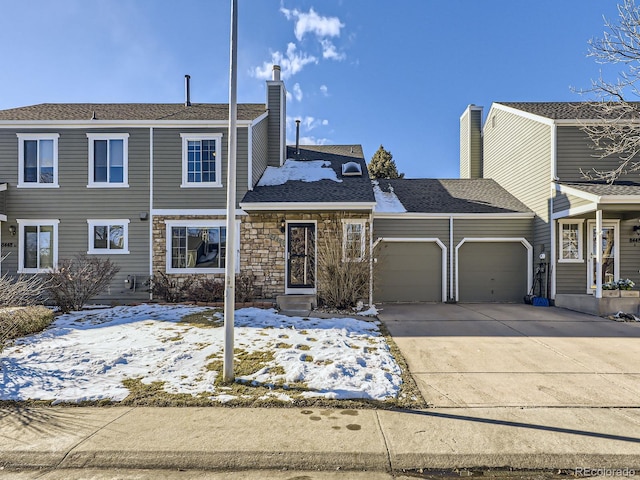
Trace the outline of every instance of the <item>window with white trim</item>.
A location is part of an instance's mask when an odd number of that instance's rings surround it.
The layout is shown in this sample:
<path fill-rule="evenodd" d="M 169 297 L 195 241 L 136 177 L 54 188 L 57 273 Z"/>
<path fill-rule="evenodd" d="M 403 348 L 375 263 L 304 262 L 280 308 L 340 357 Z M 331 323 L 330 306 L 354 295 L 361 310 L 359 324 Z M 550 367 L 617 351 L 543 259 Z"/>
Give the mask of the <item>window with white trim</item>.
<path fill-rule="evenodd" d="M 198 221 L 188 222 L 173 220 L 166 220 L 167 230 L 167 238 L 166 269 L 167 273 L 224 273 L 227 243 L 226 221 Z M 239 223 L 236 221 L 236 229 L 239 230 Z M 236 246 L 236 251 L 239 251 L 239 242 Z M 238 271 L 238 263 L 235 270 Z"/>
<path fill-rule="evenodd" d="M 360 261 L 363 259 L 365 250 L 365 221 L 343 220 L 343 261 Z"/>
<path fill-rule="evenodd" d="M 98 133 L 87 133 L 88 143 L 89 169 L 88 187 L 128 187 L 128 134 Z"/>
<path fill-rule="evenodd" d="M 19 258 L 18 273 L 35 273 L 46 272 L 57 266 L 58 254 L 58 220 L 25 220 L 17 219 L 19 230 Z"/>
<path fill-rule="evenodd" d="M 182 187 L 222 187 L 221 174 L 221 165 L 222 157 L 220 153 L 222 148 L 222 134 L 181 134 L 182 140 Z"/>
<path fill-rule="evenodd" d="M 128 245 L 128 231 L 129 219 L 124 219 L 106 220 L 87 220 L 88 224 L 88 233 L 89 243 L 88 254 L 129 254 Z"/>
<path fill-rule="evenodd" d="M 18 179 L 18 187 L 43 188 L 53 188 L 58 187 L 58 134 L 28 134 L 18 133 L 19 172 Z"/>
<path fill-rule="evenodd" d="M 583 226 L 584 220 L 559 220 L 559 256 L 558 261 L 567 263 L 574 262 L 583 262 Z"/>

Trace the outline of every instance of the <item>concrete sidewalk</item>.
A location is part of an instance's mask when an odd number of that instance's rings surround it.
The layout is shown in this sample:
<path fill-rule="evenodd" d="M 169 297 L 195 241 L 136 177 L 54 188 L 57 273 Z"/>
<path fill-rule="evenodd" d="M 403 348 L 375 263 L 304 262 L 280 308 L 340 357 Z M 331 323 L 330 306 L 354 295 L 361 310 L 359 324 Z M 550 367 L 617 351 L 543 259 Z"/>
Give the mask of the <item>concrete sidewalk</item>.
<path fill-rule="evenodd" d="M 32 408 L 0 408 L 0 465 L 9 468 L 191 469 L 202 470 L 265 469 L 334 470 L 365 470 L 377 472 L 399 472 L 403 469 L 444 469 L 466 467 L 510 467 L 522 469 L 586 469 L 607 468 L 640 470 L 640 409 L 546 408 L 441 408 L 416 411 L 285 409 L 270 408 L 260 409 L 235 408 L 66 407 Z"/>

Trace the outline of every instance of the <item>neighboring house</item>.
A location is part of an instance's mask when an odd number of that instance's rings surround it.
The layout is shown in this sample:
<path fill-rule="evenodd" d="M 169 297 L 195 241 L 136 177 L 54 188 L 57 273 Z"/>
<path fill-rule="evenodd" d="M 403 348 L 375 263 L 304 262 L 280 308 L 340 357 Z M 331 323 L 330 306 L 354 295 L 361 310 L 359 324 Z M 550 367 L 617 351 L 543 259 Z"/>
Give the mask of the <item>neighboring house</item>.
<path fill-rule="evenodd" d="M 374 229 L 376 266 L 374 300 L 379 301 L 400 301 L 521 302 L 532 286 L 532 228 L 533 212 L 491 179 L 401 179 L 381 180 L 374 186 L 377 202 L 374 214 Z"/>
<path fill-rule="evenodd" d="M 238 104 L 236 245 L 226 245 L 226 221 L 228 105 L 191 103 L 188 96 L 184 104 L 43 104 L 0 111 L 0 254 L 6 257 L 0 268 L 10 275 L 43 273 L 57 265 L 60 259 L 83 253 L 109 258 L 122 268 L 100 300 L 148 299 L 147 281 L 159 271 L 179 281 L 194 276 L 224 277 L 226 248 L 235 248 L 239 253 L 236 272 L 254 275 L 257 295 L 271 299 L 280 294 L 316 293 L 316 244 L 336 225 L 345 240 L 364 256 L 369 247 L 374 197 L 360 146 L 305 147 L 286 151 L 286 92 L 277 65 L 268 83 L 266 104 Z M 312 177 L 297 179 L 301 171 Z"/>
<path fill-rule="evenodd" d="M 637 309 L 638 299 L 602 299 L 602 284 L 628 278 L 639 283 L 640 247 L 640 178 L 637 173 L 625 174 L 613 185 L 589 180 L 580 172 L 603 168 L 603 161 L 595 159 L 590 140 L 582 128 L 585 124 L 599 121 L 598 115 L 588 103 L 542 102 L 538 103 L 494 103 L 482 126 L 482 108 L 470 105 L 461 118 L 461 178 L 491 178 L 520 200 L 535 213 L 533 239 L 535 262 L 543 261 L 550 270 L 548 290 L 556 305 L 594 313 L 609 313 L 616 310 Z"/>
<path fill-rule="evenodd" d="M 0 111 L 0 209 L 0 233 L 2 244 L 2 272 L 14 275 L 38 273 L 54 267 L 60 259 L 83 253 L 108 257 L 122 268 L 103 298 L 125 299 L 129 297 L 148 298 L 144 284 L 154 272 L 161 271 L 178 277 L 199 273 L 223 275 L 226 244 L 226 198 L 228 119 L 228 105 L 192 103 L 188 97 L 184 104 L 43 104 Z M 237 202 L 256 184 L 267 165 L 279 166 L 285 159 L 285 87 L 279 76 L 279 69 L 274 68 L 274 79 L 267 82 L 267 104 L 239 104 L 237 111 Z"/>

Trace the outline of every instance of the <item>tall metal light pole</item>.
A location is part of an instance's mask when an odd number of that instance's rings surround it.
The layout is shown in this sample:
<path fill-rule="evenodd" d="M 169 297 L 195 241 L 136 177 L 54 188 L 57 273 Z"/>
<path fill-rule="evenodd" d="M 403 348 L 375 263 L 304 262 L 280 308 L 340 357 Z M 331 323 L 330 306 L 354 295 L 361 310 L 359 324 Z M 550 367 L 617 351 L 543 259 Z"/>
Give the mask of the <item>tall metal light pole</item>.
<path fill-rule="evenodd" d="M 223 380 L 228 383 L 234 381 L 233 359 L 234 343 L 235 276 L 236 254 L 236 231 L 235 226 L 236 214 L 236 165 L 237 81 L 237 0 L 231 0 L 231 25 L 230 58 L 229 114 L 227 183 L 227 216 L 226 231 L 225 282 L 224 311 L 224 347 Z"/>

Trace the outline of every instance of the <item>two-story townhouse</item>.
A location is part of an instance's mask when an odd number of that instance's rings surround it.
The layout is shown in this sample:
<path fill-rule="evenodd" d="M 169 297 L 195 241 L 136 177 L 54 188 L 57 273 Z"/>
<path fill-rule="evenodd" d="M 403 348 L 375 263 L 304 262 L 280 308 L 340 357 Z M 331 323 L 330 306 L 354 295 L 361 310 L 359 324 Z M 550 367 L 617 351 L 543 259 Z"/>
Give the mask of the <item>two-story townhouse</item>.
<path fill-rule="evenodd" d="M 229 105 L 190 103 L 187 75 L 185 104 L 42 104 L 0 111 L 0 228 L 2 272 L 13 275 L 42 273 L 56 266 L 59 260 L 80 253 L 110 258 L 122 269 L 100 300 L 148 299 L 147 281 L 160 271 L 178 280 L 199 275 L 224 277 L 226 248 L 226 198 L 228 119 Z M 258 296 L 272 298 L 279 294 L 316 294 L 317 244 L 330 223 L 339 223 L 342 235 L 361 246 L 363 253 L 370 243 L 371 217 L 374 199 L 360 146 L 299 147 L 286 151 L 286 92 L 278 66 L 274 66 L 272 79 L 266 82 L 266 104 L 239 104 L 237 108 L 237 171 L 236 216 L 238 262 L 235 271 L 252 275 Z M 296 171 L 321 172 L 325 177 L 301 178 L 285 174 L 294 166 Z M 266 172 L 281 180 L 263 185 L 257 183 Z"/>
<path fill-rule="evenodd" d="M 492 178 L 535 212 L 533 239 L 535 259 L 547 270 L 548 285 L 545 289 L 556 305 L 593 313 L 610 313 L 618 310 L 637 311 L 638 298 L 603 298 L 603 284 L 628 278 L 636 282 L 640 281 L 640 179 L 637 173 L 623 174 L 615 184 L 589 180 L 583 173 L 595 168 L 602 171 L 603 163 L 595 157 L 591 141 L 584 131 L 585 124 L 602 121 L 590 103 L 547 102 L 531 103 L 500 103 L 492 104 L 483 126 L 481 107 L 469 106 L 463 116 L 469 120 L 461 133 L 461 142 L 468 146 L 461 149 L 461 178 Z"/>

